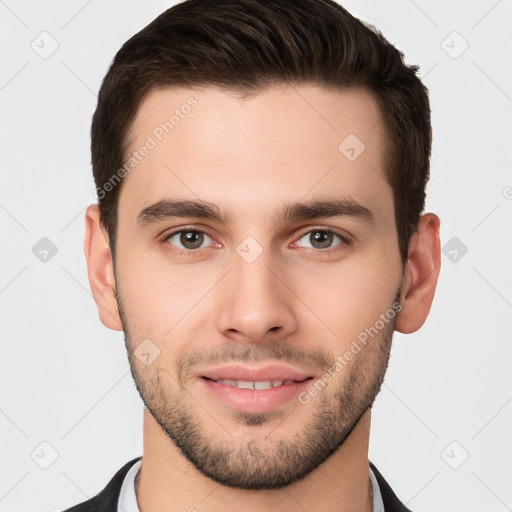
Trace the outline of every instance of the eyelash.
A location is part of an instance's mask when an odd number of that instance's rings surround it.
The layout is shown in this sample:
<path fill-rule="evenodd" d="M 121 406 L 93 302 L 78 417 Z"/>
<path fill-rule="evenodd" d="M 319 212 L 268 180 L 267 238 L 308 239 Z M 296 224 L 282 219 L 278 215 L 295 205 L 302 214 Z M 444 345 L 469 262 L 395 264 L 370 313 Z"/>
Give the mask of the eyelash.
<path fill-rule="evenodd" d="M 351 240 L 346 236 L 336 230 L 324 228 L 314 228 L 304 232 L 298 237 L 297 241 L 304 237 L 306 235 L 315 232 L 321 232 L 329 235 L 332 234 L 340 238 L 341 242 L 338 246 L 324 250 L 320 249 L 315 249 L 305 248 L 308 252 L 312 252 L 316 254 L 331 254 L 344 248 L 351 245 Z M 212 238 L 208 233 L 202 230 L 190 228 L 180 228 L 165 235 L 160 242 L 162 245 L 175 235 L 186 232 L 201 233 Z M 192 257 L 193 255 L 205 248 L 191 249 L 180 249 L 173 246 L 172 251 L 178 254 Z"/>

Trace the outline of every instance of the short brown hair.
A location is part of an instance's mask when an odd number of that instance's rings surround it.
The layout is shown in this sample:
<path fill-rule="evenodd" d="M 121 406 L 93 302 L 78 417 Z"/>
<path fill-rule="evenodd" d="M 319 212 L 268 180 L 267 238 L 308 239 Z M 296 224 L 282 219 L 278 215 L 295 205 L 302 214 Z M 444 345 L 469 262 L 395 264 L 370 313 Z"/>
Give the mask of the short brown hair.
<path fill-rule="evenodd" d="M 381 110 L 389 149 L 386 155 L 385 178 L 392 188 L 400 254 L 403 262 L 407 260 L 409 240 L 416 228 L 424 208 L 426 184 L 429 178 L 431 142 L 431 127 L 428 91 L 416 75 L 419 66 L 405 65 L 402 53 L 386 40 L 379 31 L 354 17 L 336 2 L 328 0 L 187 0 L 168 9 L 125 43 L 116 55 L 102 83 L 91 127 L 92 168 L 97 189 L 101 222 L 108 231 L 111 252 L 114 259 L 117 224 L 117 203 L 122 182 L 117 186 L 104 187 L 123 165 L 127 151 L 129 133 L 142 100 L 149 91 L 161 87 L 220 87 L 246 97 L 256 94 L 273 85 L 310 84 L 339 89 L 355 86 L 367 89 L 376 97 Z"/>

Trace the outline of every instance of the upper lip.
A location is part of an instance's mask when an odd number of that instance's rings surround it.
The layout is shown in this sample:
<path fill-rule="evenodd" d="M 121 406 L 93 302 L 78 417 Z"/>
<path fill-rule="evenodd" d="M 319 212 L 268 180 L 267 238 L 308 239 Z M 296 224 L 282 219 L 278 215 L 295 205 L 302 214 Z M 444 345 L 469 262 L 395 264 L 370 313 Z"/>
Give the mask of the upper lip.
<path fill-rule="evenodd" d="M 237 365 L 222 366 L 210 368 L 198 374 L 201 377 L 206 377 L 213 380 L 226 379 L 241 381 L 248 381 L 259 382 L 257 381 L 289 380 L 302 381 L 313 376 L 305 372 L 286 366 L 274 364 L 254 369 Z"/>

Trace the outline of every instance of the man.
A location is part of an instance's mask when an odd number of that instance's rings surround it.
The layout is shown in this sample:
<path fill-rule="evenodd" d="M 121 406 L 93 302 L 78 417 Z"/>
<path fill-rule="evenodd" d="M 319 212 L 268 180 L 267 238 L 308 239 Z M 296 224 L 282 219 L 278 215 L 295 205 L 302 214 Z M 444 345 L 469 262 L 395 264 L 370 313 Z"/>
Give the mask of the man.
<path fill-rule="evenodd" d="M 421 328 L 430 310 L 440 269 L 439 217 L 423 213 L 431 144 L 430 110 L 427 92 L 415 74 L 418 68 L 405 66 L 400 51 L 331 0 L 192 0 L 173 6 L 123 45 L 103 81 L 92 125 L 92 162 L 99 202 L 86 210 L 85 251 L 91 288 L 104 326 L 124 332 L 132 375 L 144 404 L 144 455 L 125 464 L 100 494 L 68 511 L 235 511 L 407 511 L 368 457 L 371 408 L 385 376 L 394 330 L 408 334 Z"/>

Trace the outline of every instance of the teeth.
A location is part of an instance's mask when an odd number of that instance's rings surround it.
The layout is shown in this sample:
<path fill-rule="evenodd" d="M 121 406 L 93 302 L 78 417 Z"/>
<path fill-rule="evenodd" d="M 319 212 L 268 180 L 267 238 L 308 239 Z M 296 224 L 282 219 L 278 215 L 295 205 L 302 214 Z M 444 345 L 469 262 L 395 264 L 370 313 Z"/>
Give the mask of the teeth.
<path fill-rule="evenodd" d="M 243 389 L 248 389 L 261 390 L 270 389 L 275 387 L 279 387 L 283 385 L 290 384 L 294 382 L 293 380 L 289 380 L 257 381 L 239 381 L 228 379 L 218 379 L 217 382 L 220 382 L 229 386 L 236 387 Z"/>
<path fill-rule="evenodd" d="M 220 382 L 222 382 L 227 385 L 237 387 L 237 381 L 235 380 L 225 379 L 221 379 Z"/>
<path fill-rule="evenodd" d="M 255 390 L 271 389 L 273 386 L 272 381 L 258 381 L 260 382 L 256 382 L 252 383 Z"/>
<path fill-rule="evenodd" d="M 249 381 L 237 381 L 235 385 L 236 387 L 244 389 L 254 389 L 253 386 L 253 382 Z"/>

